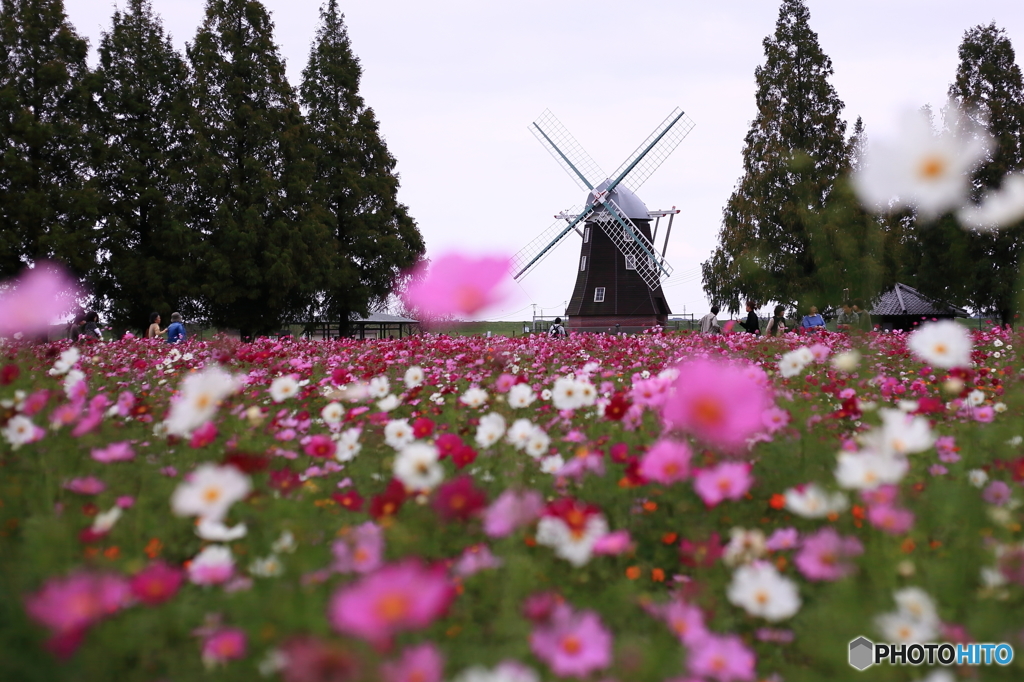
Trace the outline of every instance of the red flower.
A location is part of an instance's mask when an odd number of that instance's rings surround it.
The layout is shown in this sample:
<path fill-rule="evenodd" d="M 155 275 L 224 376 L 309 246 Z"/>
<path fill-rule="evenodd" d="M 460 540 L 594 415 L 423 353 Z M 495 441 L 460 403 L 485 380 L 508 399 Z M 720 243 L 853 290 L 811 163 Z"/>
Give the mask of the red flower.
<path fill-rule="evenodd" d="M 172 598 L 178 590 L 184 578 L 184 572 L 161 561 L 152 564 L 135 575 L 131 580 L 130 584 L 133 595 L 140 601 L 149 606 L 156 606 Z"/>
<path fill-rule="evenodd" d="M 433 421 L 425 417 L 420 417 L 413 422 L 412 427 L 414 437 L 418 439 L 428 438 L 433 433 L 435 425 Z"/>
<path fill-rule="evenodd" d="M 20 370 L 18 366 L 14 364 L 6 364 L 0 371 L 0 384 L 7 385 L 16 380 L 20 374 Z"/>
<path fill-rule="evenodd" d="M 354 489 L 349 489 L 344 492 L 338 493 L 334 493 L 332 497 L 341 507 L 356 512 L 362 509 L 364 502 L 364 498 Z"/>
<path fill-rule="evenodd" d="M 618 421 L 622 419 L 632 404 L 625 392 L 620 391 L 615 394 L 605 408 L 604 414 L 607 419 Z"/>
<path fill-rule="evenodd" d="M 374 496 L 371 502 L 369 512 L 374 518 L 379 518 L 396 514 L 400 509 L 406 498 L 406 492 L 402 483 L 396 479 L 392 479 L 383 493 Z"/>
<path fill-rule="evenodd" d="M 913 414 L 928 414 L 941 413 L 945 411 L 945 404 L 941 399 L 927 397 L 919 399 L 917 408 Z"/>
<path fill-rule="evenodd" d="M 268 484 L 274 489 L 286 495 L 301 485 L 301 481 L 298 474 L 286 469 L 270 471 Z"/>
<path fill-rule="evenodd" d="M 629 446 L 625 443 L 617 443 L 611 447 L 609 453 L 610 457 L 613 462 L 622 464 L 627 463 L 629 455 Z"/>
<path fill-rule="evenodd" d="M 461 469 L 475 461 L 478 454 L 473 448 L 465 445 L 462 445 L 457 451 L 452 454 L 452 459 L 457 469 Z"/>
<path fill-rule="evenodd" d="M 204 424 L 194 431 L 189 444 L 193 448 L 201 448 L 213 443 L 217 439 L 218 431 L 213 421 L 209 421 Z"/>
<path fill-rule="evenodd" d="M 244 473 L 253 473 L 265 470 L 269 464 L 269 458 L 264 456 L 251 454 L 239 451 L 235 451 L 228 454 L 223 460 L 223 464 L 233 466 Z"/>
<path fill-rule="evenodd" d="M 436 439 L 435 444 L 439 451 L 439 458 L 443 459 L 450 455 L 454 455 L 460 448 L 464 447 L 462 440 L 455 434 L 447 433 L 440 436 Z"/>
<path fill-rule="evenodd" d="M 474 487 L 472 478 L 467 475 L 462 475 L 442 485 L 435 494 L 432 505 L 439 515 L 446 521 L 458 520 L 466 521 L 487 505 L 487 499 L 485 493 Z"/>
<path fill-rule="evenodd" d="M 711 567 L 723 555 L 723 549 L 718 532 L 711 534 L 707 540 L 694 542 L 685 538 L 680 545 L 680 562 L 689 567 Z"/>

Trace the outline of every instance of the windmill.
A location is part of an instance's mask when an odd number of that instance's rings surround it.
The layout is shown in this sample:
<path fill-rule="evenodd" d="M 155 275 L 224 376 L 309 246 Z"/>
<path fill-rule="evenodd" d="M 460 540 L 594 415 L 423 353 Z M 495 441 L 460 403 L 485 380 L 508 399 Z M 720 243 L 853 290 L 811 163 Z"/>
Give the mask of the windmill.
<path fill-rule="evenodd" d="M 670 313 L 661 285 L 661 278 L 670 276 L 672 269 L 665 258 L 673 217 L 680 212 L 675 209 L 650 211 L 634 192 L 646 181 L 695 126 L 678 106 L 622 164 L 612 176 L 607 176 L 548 109 L 528 128 L 580 188 L 589 192 L 584 206 L 557 214 L 558 221 L 530 242 L 512 258 L 510 272 L 515 280 L 521 280 L 571 232 L 581 236 L 582 242 L 576 285 L 566 310 L 569 327 L 583 331 L 602 331 L 615 328 L 621 331 L 636 331 L 664 323 Z M 661 254 L 654 245 L 660 220 L 668 217 Z"/>

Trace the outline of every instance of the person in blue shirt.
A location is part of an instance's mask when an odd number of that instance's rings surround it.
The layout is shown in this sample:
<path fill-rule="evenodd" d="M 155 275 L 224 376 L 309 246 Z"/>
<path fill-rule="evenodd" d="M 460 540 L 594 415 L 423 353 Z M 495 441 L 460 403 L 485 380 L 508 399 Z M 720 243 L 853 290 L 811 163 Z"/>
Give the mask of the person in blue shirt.
<path fill-rule="evenodd" d="M 825 323 L 822 317 L 818 313 L 816 306 L 811 306 L 810 309 L 809 314 L 804 316 L 801 323 L 801 327 L 808 330 L 821 330 L 825 329 Z"/>
<path fill-rule="evenodd" d="M 181 314 L 176 312 L 171 315 L 171 323 L 167 329 L 167 339 L 168 343 L 175 344 L 184 342 L 186 338 L 186 332 L 182 320 Z"/>

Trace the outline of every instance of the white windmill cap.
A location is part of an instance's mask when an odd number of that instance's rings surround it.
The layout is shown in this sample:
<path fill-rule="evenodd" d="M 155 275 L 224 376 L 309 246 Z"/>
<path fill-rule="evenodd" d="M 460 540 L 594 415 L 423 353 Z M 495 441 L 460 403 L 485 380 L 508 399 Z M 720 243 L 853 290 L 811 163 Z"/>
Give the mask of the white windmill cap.
<path fill-rule="evenodd" d="M 650 218 L 647 206 L 629 189 L 620 184 L 611 193 L 611 198 L 624 214 L 632 220 L 649 220 Z M 607 178 L 595 188 L 595 191 L 602 191 L 610 184 L 611 180 Z M 588 196 L 587 203 L 590 204 L 593 200 L 595 192 L 591 192 Z M 597 209 L 603 211 L 603 206 Z"/>

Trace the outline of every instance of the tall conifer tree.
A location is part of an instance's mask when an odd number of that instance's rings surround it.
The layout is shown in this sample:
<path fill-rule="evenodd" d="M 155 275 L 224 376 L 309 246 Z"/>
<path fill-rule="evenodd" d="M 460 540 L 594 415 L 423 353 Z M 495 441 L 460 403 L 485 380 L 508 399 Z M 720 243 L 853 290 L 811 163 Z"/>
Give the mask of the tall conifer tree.
<path fill-rule="evenodd" d="M 96 250 L 92 234 L 96 219 L 98 197 L 92 168 L 98 145 L 87 126 L 91 102 L 91 81 L 87 63 L 88 46 L 67 21 L 63 0 L 3 0 L 0 15 L 0 133 L 4 151 L 0 161 L 0 275 L 13 275 L 27 263 L 43 259 L 57 259 L 81 276 L 94 268 Z"/>
<path fill-rule="evenodd" d="M 191 224 L 204 242 L 193 274 L 200 283 L 202 297 L 214 325 L 241 329 L 242 334 L 274 332 L 282 323 L 304 315 L 315 295 L 325 288 L 333 262 L 329 248 L 331 237 L 322 212 L 310 196 L 315 169 L 313 155 L 293 89 L 286 81 L 284 65 L 272 35 L 273 25 L 264 6 L 257 0 L 207 0 L 205 19 L 187 53 L 191 65 L 195 131 L 198 141 L 194 164 L 196 178 L 189 204 Z"/>
<path fill-rule="evenodd" d="M 755 70 L 757 114 L 745 139 L 743 154 L 744 173 L 724 210 L 719 246 L 703 267 L 704 288 L 711 299 L 737 311 L 742 298 L 753 298 L 761 302 L 774 300 L 788 303 L 821 295 L 823 286 L 811 242 L 814 228 L 807 222 L 827 204 L 837 178 L 849 167 L 849 152 L 841 113 L 844 105 L 827 79 L 834 73 L 830 59 L 821 51 L 816 34 L 809 28 L 809 12 L 803 0 L 783 0 L 774 34 L 764 39 L 765 64 Z"/>
<path fill-rule="evenodd" d="M 103 35 L 99 49 L 98 131 L 104 139 L 105 152 L 98 168 L 102 192 L 101 266 L 94 281 L 94 292 L 106 300 L 115 321 L 128 326 L 145 327 L 149 311 L 161 311 L 166 322 L 172 310 L 182 310 L 192 318 L 197 312 L 188 302 L 196 297 L 190 282 L 195 274 L 194 249 L 184 210 L 189 185 L 188 165 L 192 136 L 189 129 L 190 103 L 187 87 L 188 71 L 183 58 L 176 52 L 148 0 L 129 0 L 126 9 L 114 11 L 111 29 Z"/>
<path fill-rule="evenodd" d="M 394 170 L 396 162 L 380 135 L 374 111 L 366 106 L 359 92 L 361 65 L 353 52 L 336 0 L 329 0 L 321 9 L 321 22 L 303 76 L 301 95 L 312 137 L 318 150 L 316 169 L 316 194 L 327 213 L 334 236 L 333 277 L 326 292 L 326 314 L 345 323 L 351 310 L 366 314 L 368 307 L 386 300 L 401 270 L 413 266 L 424 250 L 422 238 L 406 206 L 397 201 L 399 179 Z"/>

